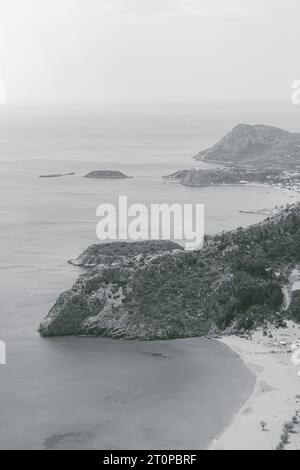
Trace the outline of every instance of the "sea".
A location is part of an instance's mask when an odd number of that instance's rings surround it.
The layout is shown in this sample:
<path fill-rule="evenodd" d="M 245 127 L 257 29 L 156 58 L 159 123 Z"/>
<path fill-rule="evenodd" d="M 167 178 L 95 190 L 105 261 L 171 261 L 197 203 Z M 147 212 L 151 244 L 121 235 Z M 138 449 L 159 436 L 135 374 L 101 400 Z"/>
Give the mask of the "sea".
<path fill-rule="evenodd" d="M 254 378 L 237 356 L 216 341 L 200 338 L 166 341 L 142 342 L 76 337 L 42 339 L 37 332 L 39 324 L 61 292 L 69 288 L 83 271 L 67 263 L 91 244 L 99 242 L 96 236 L 96 208 L 103 203 L 117 203 L 119 195 L 126 195 L 131 203 L 201 203 L 205 205 L 205 232 L 211 234 L 262 221 L 264 216 L 253 212 L 299 201 L 299 195 L 288 191 L 259 186 L 192 188 L 174 184 L 166 184 L 162 177 L 180 169 L 211 167 L 192 158 L 199 152 L 213 144 L 240 122 L 271 124 L 297 131 L 300 127 L 299 109 L 277 104 L 168 104 L 45 108 L 1 106 L 0 113 L 0 340 L 6 343 L 6 365 L 0 365 L 0 449 L 203 449 L 224 430 L 241 404 L 251 392 Z M 96 180 L 84 178 L 85 174 L 95 170 L 119 170 L 133 178 L 124 180 Z M 39 175 L 75 173 L 71 176 L 42 179 Z"/>

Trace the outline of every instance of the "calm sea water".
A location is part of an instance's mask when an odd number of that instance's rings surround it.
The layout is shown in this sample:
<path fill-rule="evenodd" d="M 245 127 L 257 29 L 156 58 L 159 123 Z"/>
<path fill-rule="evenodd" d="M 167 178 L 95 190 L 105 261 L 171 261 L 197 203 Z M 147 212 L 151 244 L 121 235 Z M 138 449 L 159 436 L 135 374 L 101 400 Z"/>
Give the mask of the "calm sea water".
<path fill-rule="evenodd" d="M 233 125 L 238 116 L 224 112 L 185 109 L 182 113 L 163 110 L 154 114 L 122 108 L 119 112 L 68 114 L 15 113 L 9 110 L 0 116 L 0 181 L 0 286 L 0 338 L 7 343 L 7 366 L 0 368 L 0 448 L 186 448 L 205 447 L 212 438 L 223 429 L 251 387 L 252 377 L 236 357 L 217 343 L 201 339 L 166 342 L 141 343 L 79 338 L 41 339 L 36 331 L 40 321 L 48 311 L 60 292 L 70 287 L 81 271 L 65 263 L 96 241 L 96 207 L 102 202 L 116 202 L 119 195 L 128 195 L 129 202 L 194 202 L 204 203 L 206 208 L 206 232 L 212 233 L 260 221 L 262 217 L 238 212 L 268 208 L 294 201 L 297 195 L 272 189 L 249 187 L 229 187 L 198 189 L 165 184 L 161 177 L 179 169 L 206 165 L 192 161 L 193 155 L 216 140 Z M 122 181 L 89 180 L 82 177 L 89 171 L 103 169 L 119 170 L 135 178 Z M 40 174 L 76 172 L 75 176 L 58 179 L 39 179 Z M 167 357 L 159 358 L 152 353 L 162 353 Z"/>

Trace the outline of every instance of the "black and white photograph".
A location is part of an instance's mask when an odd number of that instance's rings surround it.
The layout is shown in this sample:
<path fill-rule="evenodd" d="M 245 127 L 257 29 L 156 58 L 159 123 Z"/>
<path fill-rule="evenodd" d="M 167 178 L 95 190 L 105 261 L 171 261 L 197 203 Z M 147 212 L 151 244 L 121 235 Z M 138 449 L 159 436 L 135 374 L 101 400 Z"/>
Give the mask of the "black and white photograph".
<path fill-rule="evenodd" d="M 300 4 L 298 0 L 0 0 L 0 451 L 92 451 L 98 466 L 199 465 L 200 451 L 300 451 Z"/>

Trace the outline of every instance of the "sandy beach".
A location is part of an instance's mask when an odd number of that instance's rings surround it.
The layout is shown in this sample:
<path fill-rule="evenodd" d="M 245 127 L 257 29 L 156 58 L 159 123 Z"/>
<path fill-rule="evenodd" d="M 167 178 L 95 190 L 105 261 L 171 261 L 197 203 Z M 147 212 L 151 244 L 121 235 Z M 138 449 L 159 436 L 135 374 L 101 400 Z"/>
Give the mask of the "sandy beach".
<path fill-rule="evenodd" d="M 300 363 L 298 367 L 292 360 L 292 347 L 295 342 L 300 339 L 300 326 L 289 322 L 286 329 L 269 328 L 267 337 L 260 331 L 254 333 L 251 339 L 242 338 L 234 336 L 223 338 L 219 340 L 233 351 L 237 353 L 256 378 L 251 396 L 236 413 L 233 421 L 224 433 L 215 440 L 209 450 L 276 450 L 280 444 L 286 423 L 293 423 L 288 434 L 288 443 L 283 446 L 287 450 L 300 450 L 300 428 L 298 416 L 300 412 L 300 378 L 297 374 L 300 370 Z"/>

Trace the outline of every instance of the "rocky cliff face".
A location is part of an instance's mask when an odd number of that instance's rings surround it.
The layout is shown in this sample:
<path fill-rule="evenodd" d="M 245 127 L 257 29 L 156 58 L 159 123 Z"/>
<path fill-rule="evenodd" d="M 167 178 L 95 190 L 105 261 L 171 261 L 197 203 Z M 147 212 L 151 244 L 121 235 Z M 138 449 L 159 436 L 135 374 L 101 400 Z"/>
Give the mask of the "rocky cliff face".
<path fill-rule="evenodd" d="M 291 315 L 292 319 L 297 322 L 300 322 L 300 290 L 297 290 L 292 293 L 291 305 L 290 307 Z"/>
<path fill-rule="evenodd" d="M 249 165 L 257 167 L 264 167 L 297 168 L 300 163 L 300 133 L 292 133 L 273 127 L 262 125 L 257 125 L 253 126 L 244 124 L 239 124 L 228 134 L 223 139 L 210 149 L 200 152 L 196 157 L 197 160 L 213 161 L 243 165 Z"/>
<path fill-rule="evenodd" d="M 288 274 L 300 260 L 300 205 L 287 208 L 280 214 L 252 227 L 224 233 L 212 238 L 208 238 L 204 249 L 193 252 L 178 251 L 171 253 L 137 255 L 123 263 L 109 266 L 97 266 L 81 276 L 72 288 L 61 295 L 41 325 L 39 331 L 44 336 L 75 335 L 90 335 L 132 339 L 163 339 L 204 335 L 229 329 L 235 331 L 248 330 L 267 321 L 282 322 L 284 317 L 282 287 L 287 281 Z"/>

